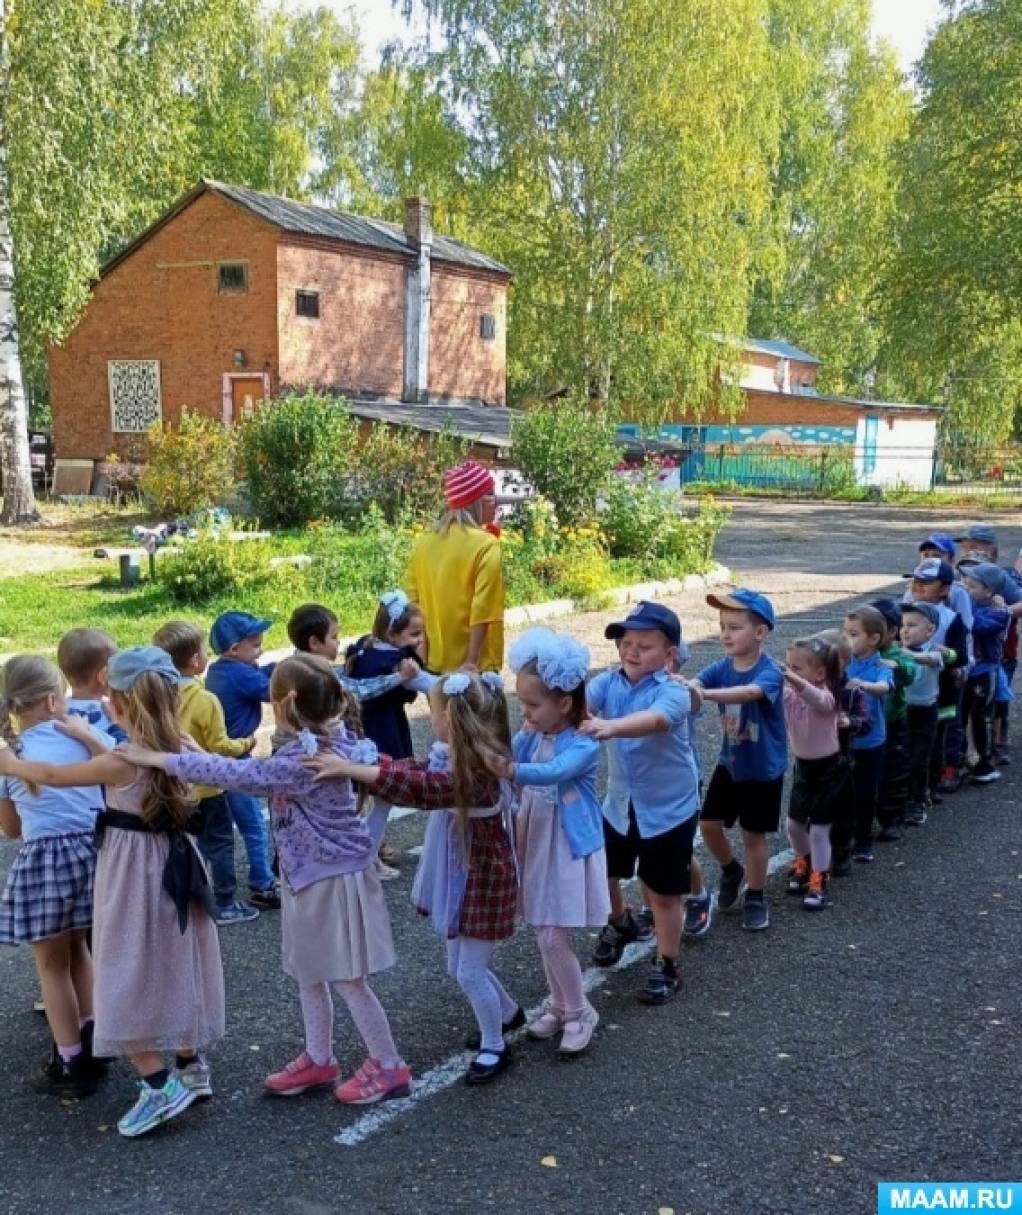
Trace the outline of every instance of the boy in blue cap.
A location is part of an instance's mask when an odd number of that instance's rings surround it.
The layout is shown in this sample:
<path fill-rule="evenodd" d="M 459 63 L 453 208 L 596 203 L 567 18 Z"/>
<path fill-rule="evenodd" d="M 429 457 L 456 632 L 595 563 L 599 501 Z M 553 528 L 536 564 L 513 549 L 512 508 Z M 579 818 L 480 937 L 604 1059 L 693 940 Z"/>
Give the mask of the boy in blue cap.
<path fill-rule="evenodd" d="M 993 726 L 994 700 L 1005 638 L 1012 618 L 1001 594 L 1004 582 L 1004 573 L 999 566 L 989 561 L 966 567 L 964 583 L 973 601 L 974 609 L 973 640 L 974 658 L 965 687 L 962 710 L 963 721 L 971 728 L 973 743 L 978 754 L 978 762 L 972 771 L 973 783 L 986 784 L 999 780 L 1001 774 L 993 762 Z"/>
<path fill-rule="evenodd" d="M 223 707 L 227 733 L 230 738 L 246 738 L 255 734 L 261 721 L 263 704 L 270 701 L 270 678 L 276 664 L 258 665 L 262 652 L 262 638 L 272 622 L 241 611 L 228 611 L 217 617 L 211 629 L 210 646 L 219 657 L 206 670 L 206 688 L 215 695 Z M 280 907 L 279 889 L 270 866 L 267 825 L 260 800 L 248 794 L 229 791 L 226 795 L 232 816 L 244 841 L 249 864 L 249 902 L 261 908 L 276 909 Z"/>
<path fill-rule="evenodd" d="M 609 743 L 613 753 L 603 810 L 605 843 L 612 915 L 601 933 L 593 963 L 607 967 L 619 960 L 626 944 L 638 938 L 640 931 L 624 901 L 619 883 L 638 874 L 648 904 L 653 910 L 657 949 L 652 970 L 638 996 L 640 1003 L 658 1005 L 674 997 L 681 984 L 682 898 L 689 892 L 693 842 L 699 807 L 698 774 L 689 734 L 692 695 L 670 676 L 681 642 L 680 622 L 673 611 L 657 603 L 637 602 L 625 620 L 607 625 L 605 636 L 617 642 L 620 665 L 595 677 L 586 689 L 591 717 L 579 731 Z"/>
<path fill-rule="evenodd" d="M 765 595 L 744 587 L 726 594 L 708 594 L 706 602 L 719 610 L 721 643 L 726 656 L 702 670 L 692 684 L 706 700 L 719 704 L 723 731 L 721 755 L 707 790 L 701 814 L 701 832 L 705 844 L 722 868 L 717 897 L 718 910 L 734 909 L 745 884 L 742 927 L 755 932 L 769 927 L 769 909 L 764 895 L 769 849 L 766 835 L 779 829 L 783 784 L 788 758 L 783 704 L 784 672 L 778 663 L 763 651 L 763 643 L 775 624 L 774 607 Z M 686 935 L 705 934 L 710 924 L 710 895 L 703 885 L 701 869 L 693 866 L 693 892 L 686 909 Z M 737 822 L 741 828 L 746 865 L 738 862 L 725 832 Z"/>

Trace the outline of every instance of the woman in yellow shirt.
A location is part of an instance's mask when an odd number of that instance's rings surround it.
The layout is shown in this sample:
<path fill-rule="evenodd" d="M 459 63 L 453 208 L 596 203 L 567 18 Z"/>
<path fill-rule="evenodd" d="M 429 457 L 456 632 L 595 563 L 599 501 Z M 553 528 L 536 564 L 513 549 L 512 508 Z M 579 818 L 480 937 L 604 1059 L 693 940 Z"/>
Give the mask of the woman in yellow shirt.
<path fill-rule="evenodd" d="M 448 509 L 431 531 L 420 534 L 413 548 L 406 576 L 406 590 L 410 600 L 420 605 L 425 616 L 430 668 L 444 674 L 462 667 L 500 670 L 503 664 L 503 624 L 505 593 L 499 540 L 485 528 L 494 520 L 496 505 L 493 474 L 475 461 L 468 461 L 446 472 L 444 480 Z"/>

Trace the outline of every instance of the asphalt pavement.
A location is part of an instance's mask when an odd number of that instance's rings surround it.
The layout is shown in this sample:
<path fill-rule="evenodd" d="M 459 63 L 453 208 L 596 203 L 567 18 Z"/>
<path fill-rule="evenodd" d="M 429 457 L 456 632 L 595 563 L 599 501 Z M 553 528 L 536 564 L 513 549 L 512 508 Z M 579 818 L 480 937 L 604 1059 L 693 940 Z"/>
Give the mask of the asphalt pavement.
<path fill-rule="evenodd" d="M 765 934 L 742 933 L 737 917 L 721 917 L 707 937 L 685 948 L 685 988 L 677 1000 L 659 1009 L 642 1008 L 634 999 L 648 957 L 633 949 L 618 969 L 588 975 L 601 1023 L 587 1056 L 565 1064 L 550 1044 L 517 1043 L 513 1068 L 488 1089 L 470 1090 L 459 1079 L 469 1056 L 459 1049 L 472 1015 L 443 968 L 443 945 L 410 909 L 408 895 L 424 817 L 412 812 L 391 826 L 391 841 L 405 852 L 401 878 L 387 886 L 399 961 L 374 983 L 418 1083 L 412 1099 L 363 1110 L 341 1108 L 325 1093 L 283 1101 L 261 1096 L 262 1077 L 301 1050 L 301 1024 L 295 988 L 280 972 L 277 914 L 221 932 L 228 997 L 228 1037 L 211 1053 L 216 1097 L 141 1140 L 124 1141 L 114 1126 L 135 1095 L 130 1068 L 120 1063 L 95 1097 L 67 1102 L 35 1096 L 25 1080 L 48 1044 L 44 1019 L 31 1011 L 36 984 L 28 950 L 0 950 L 0 1050 L 7 1063 L 8 1089 L 0 1126 L 0 1212 L 184 1213 L 470 1212 L 772 1213 L 853 1215 L 875 1211 L 878 1180 L 1022 1178 L 1022 1136 L 1018 1119 L 1019 926 L 1022 909 L 1022 844 L 1017 826 L 1021 744 L 999 783 L 949 796 L 924 827 L 878 849 L 877 862 L 832 885 L 833 906 L 813 916 L 783 892 L 779 871 L 771 880 L 772 926 Z M 720 542 L 718 556 L 744 581 L 769 591 L 782 617 L 769 649 L 780 655 L 786 640 L 840 621 L 847 606 L 883 589 L 899 591 L 919 540 L 933 527 L 969 521 L 872 506 L 742 503 Z M 534 943 L 525 927 L 496 956 L 505 985 L 528 1008 L 541 1002 L 544 987 Z M 711 613 L 691 594 L 675 599 L 692 645 L 691 671 L 717 656 Z M 555 622 L 593 644 L 595 666 L 609 661 L 604 612 Z M 362 1062 L 361 1046 L 338 1000 L 336 1050 L 346 1074 Z M 716 721 L 707 713 L 699 731 L 700 758 L 709 772 L 720 740 Z M 1022 516 L 997 519 L 1005 556 L 1022 542 Z M 0 842 L 0 877 L 4 876 L 17 846 Z M 782 869 L 786 840 L 774 841 L 774 869 Z M 421 711 L 413 722 L 419 744 L 429 738 Z M 596 934 L 578 933 L 579 949 L 587 957 Z"/>

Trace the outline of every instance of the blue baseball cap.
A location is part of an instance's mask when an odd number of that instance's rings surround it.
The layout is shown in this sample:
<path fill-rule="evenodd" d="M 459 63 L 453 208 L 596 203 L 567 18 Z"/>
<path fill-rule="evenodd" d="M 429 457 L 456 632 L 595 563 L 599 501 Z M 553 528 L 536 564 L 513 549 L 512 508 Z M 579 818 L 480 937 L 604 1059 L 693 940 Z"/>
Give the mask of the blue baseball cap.
<path fill-rule="evenodd" d="M 947 532 L 937 532 L 929 534 L 919 546 L 919 550 L 928 549 L 936 549 L 952 559 L 955 554 L 955 539 Z"/>
<path fill-rule="evenodd" d="M 902 612 L 903 616 L 908 613 L 915 613 L 922 616 L 932 624 L 935 628 L 940 626 L 940 615 L 935 606 L 927 602 L 920 601 L 903 605 Z"/>
<path fill-rule="evenodd" d="M 996 534 L 991 526 L 980 524 L 973 524 L 968 527 L 964 534 L 955 537 L 956 542 L 976 541 L 987 544 L 996 545 Z"/>
<path fill-rule="evenodd" d="M 132 647 L 115 653 L 110 659 L 107 669 L 107 682 L 112 689 L 121 692 L 128 692 L 139 677 L 143 674 L 151 672 L 156 673 L 175 685 L 181 682 L 182 677 L 174 665 L 168 653 L 160 647 L 149 645 Z"/>
<path fill-rule="evenodd" d="M 272 624 L 271 620 L 258 618 L 241 611 L 228 611 L 217 617 L 213 624 L 210 634 L 210 644 L 215 653 L 224 654 L 233 646 L 246 638 L 264 634 Z"/>
<path fill-rule="evenodd" d="M 658 630 L 662 632 L 673 646 L 682 646 L 681 625 L 678 617 L 671 609 L 653 602 L 641 601 L 635 604 L 624 621 L 614 622 L 606 626 L 605 637 L 614 640 L 620 639 L 626 631 L 647 631 Z"/>
<path fill-rule="evenodd" d="M 731 592 L 721 595 L 711 594 L 706 597 L 707 604 L 718 609 L 728 609 L 749 611 L 760 617 L 771 631 L 775 626 L 775 615 L 773 605 L 765 595 L 748 588 L 737 588 Z"/>
<path fill-rule="evenodd" d="M 948 562 L 937 558 L 928 558 L 920 562 L 912 572 L 902 576 L 925 582 L 940 582 L 950 586 L 955 580 L 954 570 Z"/>
<path fill-rule="evenodd" d="M 1004 572 L 999 565 L 989 562 L 982 562 L 968 568 L 964 576 L 977 582 L 996 594 L 1001 592 L 1005 578 Z"/>
<path fill-rule="evenodd" d="M 894 599 L 887 597 L 882 597 L 870 601 L 870 606 L 879 611 L 890 627 L 899 627 L 902 621 L 902 608 Z"/>

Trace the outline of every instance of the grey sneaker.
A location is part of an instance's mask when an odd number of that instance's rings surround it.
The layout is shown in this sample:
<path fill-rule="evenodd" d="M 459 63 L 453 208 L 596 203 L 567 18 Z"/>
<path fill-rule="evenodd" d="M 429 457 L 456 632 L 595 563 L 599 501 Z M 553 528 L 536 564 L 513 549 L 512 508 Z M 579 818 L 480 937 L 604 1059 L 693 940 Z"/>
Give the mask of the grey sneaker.
<path fill-rule="evenodd" d="M 256 908 L 238 901 L 224 908 L 218 908 L 216 912 L 215 923 L 220 927 L 254 920 L 258 918 L 260 913 Z"/>
<path fill-rule="evenodd" d="M 210 1068 L 207 1061 L 199 1054 L 186 1068 L 175 1068 L 173 1074 L 181 1081 L 182 1085 L 192 1093 L 195 1100 L 206 1100 L 213 1096 Z"/>
<path fill-rule="evenodd" d="M 717 897 L 717 906 L 719 911 L 728 911 L 733 909 L 737 904 L 745 878 L 745 868 L 739 865 L 737 872 L 731 875 L 726 872 L 722 872 Z"/>
<path fill-rule="evenodd" d="M 135 1104 L 118 1122 L 118 1131 L 124 1137 L 135 1137 L 145 1134 L 184 1111 L 195 1099 L 195 1095 L 186 1087 L 176 1075 L 171 1075 L 162 1089 L 151 1088 L 143 1081 L 138 1082 L 139 1095 Z"/>
<path fill-rule="evenodd" d="M 769 928 L 769 907 L 764 897 L 750 898 L 747 892 L 743 902 L 742 928 L 751 931 L 761 931 Z"/>

